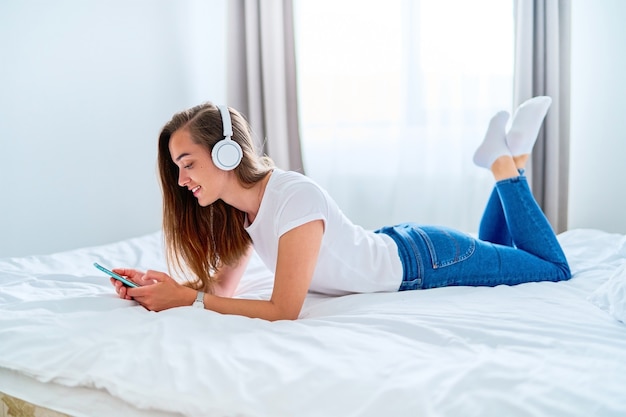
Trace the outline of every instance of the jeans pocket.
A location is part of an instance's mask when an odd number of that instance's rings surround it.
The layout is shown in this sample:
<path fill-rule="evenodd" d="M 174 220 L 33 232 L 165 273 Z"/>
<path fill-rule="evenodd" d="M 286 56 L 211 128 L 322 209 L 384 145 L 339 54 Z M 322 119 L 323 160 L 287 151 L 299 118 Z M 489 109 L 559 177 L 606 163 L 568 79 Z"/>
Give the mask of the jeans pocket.
<path fill-rule="evenodd" d="M 432 266 L 435 269 L 449 266 L 462 261 L 468 258 L 474 253 L 476 245 L 475 239 L 466 234 L 456 230 L 441 226 L 420 226 L 417 230 L 425 242 L 430 255 Z"/>

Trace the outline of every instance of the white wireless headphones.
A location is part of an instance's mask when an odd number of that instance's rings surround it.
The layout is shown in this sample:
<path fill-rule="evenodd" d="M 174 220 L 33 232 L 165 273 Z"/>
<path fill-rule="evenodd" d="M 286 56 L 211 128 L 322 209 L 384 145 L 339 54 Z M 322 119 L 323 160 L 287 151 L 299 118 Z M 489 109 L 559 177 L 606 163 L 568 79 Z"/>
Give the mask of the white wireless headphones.
<path fill-rule="evenodd" d="M 236 168 L 239 164 L 243 156 L 243 153 L 240 145 L 231 138 L 233 134 L 232 129 L 232 125 L 229 111 L 227 106 L 221 105 L 218 108 L 221 114 L 224 139 L 223 139 L 216 143 L 212 150 L 212 159 L 215 165 L 219 168 L 226 171 Z"/>

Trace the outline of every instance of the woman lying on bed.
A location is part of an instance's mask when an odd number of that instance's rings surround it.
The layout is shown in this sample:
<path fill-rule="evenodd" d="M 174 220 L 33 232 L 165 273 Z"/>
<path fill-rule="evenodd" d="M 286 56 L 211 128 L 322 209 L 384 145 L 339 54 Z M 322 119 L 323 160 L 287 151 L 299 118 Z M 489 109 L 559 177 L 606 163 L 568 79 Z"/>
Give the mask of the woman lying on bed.
<path fill-rule="evenodd" d="M 249 124 L 236 110 L 207 103 L 176 114 L 164 127 L 160 135 L 158 160 L 164 203 L 163 226 L 168 262 L 176 270 L 194 278 L 182 285 L 163 272 L 120 269 L 113 270 L 139 284 L 139 288 L 128 288 L 112 280 L 120 297 L 135 300 L 148 309 L 158 311 L 174 307 L 193 305 L 226 314 L 234 314 L 271 320 L 297 319 L 308 291 L 334 295 L 354 293 L 402 291 L 454 285 L 480 286 L 511 285 L 534 281 L 557 281 L 571 278 L 569 266 L 553 231 L 531 194 L 523 170 L 551 101 L 550 97 L 536 97 L 521 105 L 515 113 L 509 131 L 504 130 L 510 114 L 503 111 L 492 117 L 483 142 L 474 154 L 474 162 L 479 166 L 490 169 L 496 182 L 481 221 L 478 239 L 449 228 L 408 223 L 368 231 L 352 223 L 323 189 L 306 176 L 277 169 L 269 158 L 258 156 L 254 149 Z M 254 248 L 274 276 L 273 291 L 270 300 L 252 300 L 232 298 Z"/>

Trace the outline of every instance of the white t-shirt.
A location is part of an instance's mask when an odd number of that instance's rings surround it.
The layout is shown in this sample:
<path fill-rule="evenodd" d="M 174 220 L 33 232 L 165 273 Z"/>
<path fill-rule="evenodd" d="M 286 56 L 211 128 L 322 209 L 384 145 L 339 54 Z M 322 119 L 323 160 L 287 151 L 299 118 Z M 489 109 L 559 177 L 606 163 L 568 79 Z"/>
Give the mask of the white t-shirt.
<path fill-rule="evenodd" d="M 387 235 L 374 233 L 352 223 L 341 211 L 334 200 L 322 188 L 309 178 L 299 173 L 275 169 L 271 175 L 254 222 L 245 227 L 251 237 L 256 251 L 264 263 L 274 273 L 276 269 L 279 237 L 288 231 L 306 223 L 316 220 L 324 220 L 325 228 L 318 260 L 309 291 L 333 295 L 342 295 L 352 293 L 383 292 L 397 291 L 401 285 L 403 270 L 396 243 Z"/>

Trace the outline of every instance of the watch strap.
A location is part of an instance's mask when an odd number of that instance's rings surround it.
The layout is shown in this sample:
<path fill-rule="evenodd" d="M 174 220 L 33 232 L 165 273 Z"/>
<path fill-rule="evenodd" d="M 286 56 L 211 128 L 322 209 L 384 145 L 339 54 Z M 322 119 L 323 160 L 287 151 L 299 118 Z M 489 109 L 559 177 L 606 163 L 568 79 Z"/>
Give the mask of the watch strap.
<path fill-rule="evenodd" d="M 202 291 L 198 291 L 197 294 L 196 298 L 192 305 L 192 306 L 196 308 L 200 308 L 204 309 L 204 294 L 206 294 Z"/>

